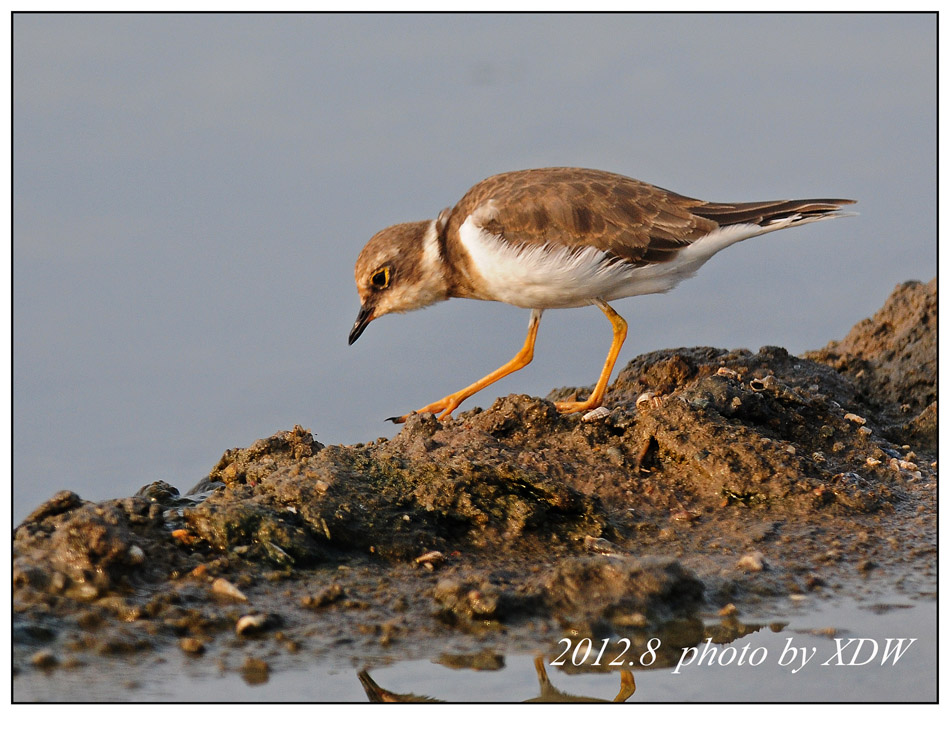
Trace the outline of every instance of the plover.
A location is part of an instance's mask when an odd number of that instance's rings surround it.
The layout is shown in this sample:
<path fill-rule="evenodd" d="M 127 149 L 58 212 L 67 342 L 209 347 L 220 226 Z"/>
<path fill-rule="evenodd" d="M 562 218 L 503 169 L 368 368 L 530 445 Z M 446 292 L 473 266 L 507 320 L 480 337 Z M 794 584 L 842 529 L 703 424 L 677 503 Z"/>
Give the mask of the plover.
<path fill-rule="evenodd" d="M 454 297 L 499 301 L 531 310 L 527 337 L 521 350 L 509 362 L 469 386 L 417 410 L 447 418 L 466 398 L 531 362 L 540 319 L 545 309 L 596 305 L 604 312 L 613 327 L 613 340 L 595 388 L 587 400 L 556 402 L 559 413 L 576 413 L 601 406 L 608 382 L 626 335 L 626 321 L 607 303 L 624 297 L 665 292 L 693 274 L 717 252 L 736 242 L 780 229 L 845 215 L 840 208 L 855 201 L 844 199 L 812 199 L 730 203 L 718 203 L 690 198 L 622 175 L 589 169 L 560 167 L 509 172 L 490 177 L 472 187 L 454 207 L 444 209 L 435 220 L 392 225 L 373 236 L 357 258 L 354 275 L 362 307 L 347 339 L 353 345 L 371 321 L 387 313 L 406 312 Z M 410 415 L 390 418 L 401 423 Z"/>

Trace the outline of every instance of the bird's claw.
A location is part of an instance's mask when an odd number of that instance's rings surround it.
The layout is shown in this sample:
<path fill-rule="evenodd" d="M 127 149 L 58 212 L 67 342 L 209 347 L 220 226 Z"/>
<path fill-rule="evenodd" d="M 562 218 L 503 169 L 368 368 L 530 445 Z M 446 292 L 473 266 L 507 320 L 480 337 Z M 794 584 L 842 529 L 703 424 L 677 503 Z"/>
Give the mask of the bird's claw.
<path fill-rule="evenodd" d="M 589 411 L 602 405 L 602 399 L 588 399 L 584 401 L 577 401 L 575 396 L 573 400 L 555 402 L 555 407 L 560 414 L 571 414 Z"/>
<path fill-rule="evenodd" d="M 395 424 L 401 424 L 406 422 L 408 418 L 416 414 L 427 413 L 435 415 L 439 421 L 443 421 L 451 416 L 452 412 L 456 409 L 459 404 L 451 401 L 447 398 L 433 403 L 404 415 L 400 416 L 387 418 L 385 421 L 389 421 Z"/>

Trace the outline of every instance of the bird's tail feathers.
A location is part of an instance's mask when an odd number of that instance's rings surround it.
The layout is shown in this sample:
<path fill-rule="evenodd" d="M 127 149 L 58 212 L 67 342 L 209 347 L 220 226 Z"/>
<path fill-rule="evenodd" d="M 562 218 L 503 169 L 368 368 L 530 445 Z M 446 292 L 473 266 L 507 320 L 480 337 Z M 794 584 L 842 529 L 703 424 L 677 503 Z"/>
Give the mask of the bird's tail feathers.
<path fill-rule="evenodd" d="M 760 202 L 728 204 L 722 203 L 707 203 L 692 209 L 693 213 L 716 222 L 721 226 L 727 226 L 739 224 L 756 224 L 766 230 L 776 229 L 826 219 L 857 215 L 852 212 L 842 212 L 842 206 L 854 204 L 855 200 L 845 199 L 801 199 Z"/>

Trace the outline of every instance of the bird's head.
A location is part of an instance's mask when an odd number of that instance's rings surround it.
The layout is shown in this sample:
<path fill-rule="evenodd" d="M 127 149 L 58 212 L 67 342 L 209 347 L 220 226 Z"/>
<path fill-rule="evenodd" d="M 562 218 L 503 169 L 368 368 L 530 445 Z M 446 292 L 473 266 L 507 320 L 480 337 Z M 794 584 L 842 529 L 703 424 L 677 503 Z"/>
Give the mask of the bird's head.
<path fill-rule="evenodd" d="M 347 340 L 353 344 L 372 320 L 388 313 L 402 313 L 430 305 L 448 298 L 447 287 L 441 256 L 435 220 L 394 225 L 382 230 L 372 237 L 360 253 L 355 266 L 355 280 L 362 307 Z"/>

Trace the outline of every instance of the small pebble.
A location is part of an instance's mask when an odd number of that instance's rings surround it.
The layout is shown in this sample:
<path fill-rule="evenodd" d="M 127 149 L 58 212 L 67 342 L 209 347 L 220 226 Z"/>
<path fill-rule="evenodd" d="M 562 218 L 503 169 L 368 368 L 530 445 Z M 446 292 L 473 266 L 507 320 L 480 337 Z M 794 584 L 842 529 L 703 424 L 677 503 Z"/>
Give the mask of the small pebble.
<path fill-rule="evenodd" d="M 618 547 L 605 538 L 595 538 L 591 536 L 586 536 L 584 540 L 585 549 L 589 551 L 601 554 L 616 554 L 620 551 Z"/>
<path fill-rule="evenodd" d="M 307 595 L 302 598 L 300 602 L 302 606 L 313 609 L 322 607 L 339 600 L 345 597 L 345 592 L 342 586 L 338 584 L 331 584 L 323 589 L 315 595 Z"/>
<path fill-rule="evenodd" d="M 31 658 L 31 663 L 36 667 L 42 669 L 50 669 L 55 667 L 59 664 L 59 660 L 50 649 L 41 649 L 33 654 Z"/>
<path fill-rule="evenodd" d="M 758 551 L 754 551 L 744 556 L 738 561 L 737 566 L 741 569 L 747 570 L 753 572 L 759 572 L 764 570 L 768 567 L 764 555 Z"/>
<path fill-rule="evenodd" d="M 859 415 L 852 413 L 848 413 L 844 415 L 844 419 L 855 423 L 860 425 L 864 425 L 867 420 Z"/>
<path fill-rule="evenodd" d="M 430 570 L 445 563 L 445 555 L 440 551 L 430 551 L 419 556 L 414 559 L 414 564 L 423 566 Z"/>
<path fill-rule="evenodd" d="M 613 623 L 618 626 L 622 627 L 641 628 L 645 628 L 649 623 L 645 615 L 637 612 L 638 613 L 620 614 L 611 618 Z"/>
<path fill-rule="evenodd" d="M 67 588 L 68 582 L 65 575 L 59 571 L 54 571 L 50 580 L 50 591 L 54 593 L 59 593 L 63 591 Z"/>
<path fill-rule="evenodd" d="M 180 528 L 182 529 L 176 529 L 171 532 L 171 536 L 178 542 L 185 545 L 194 545 L 201 541 L 200 537 L 197 536 L 186 529 Z"/>
<path fill-rule="evenodd" d="M 236 586 L 225 579 L 219 577 L 214 580 L 212 584 L 212 592 L 221 597 L 243 602 L 248 601 L 247 596 L 242 592 Z"/>
<path fill-rule="evenodd" d="M 268 619 L 267 615 L 261 614 L 253 614 L 241 617 L 237 622 L 235 629 L 238 635 L 251 635 L 259 633 L 266 629 L 268 623 Z"/>
<path fill-rule="evenodd" d="M 180 639 L 179 644 L 180 648 L 186 653 L 198 655 L 203 654 L 205 650 L 205 645 L 200 639 L 192 637 L 184 637 Z"/>
<path fill-rule="evenodd" d="M 702 515 L 699 511 L 684 509 L 679 511 L 678 511 L 671 516 L 672 520 L 678 522 L 691 522 L 697 519 Z"/>
<path fill-rule="evenodd" d="M 84 583 L 73 588 L 70 592 L 74 597 L 83 601 L 93 601 L 99 597 L 99 591 L 95 586 L 89 583 Z"/>

